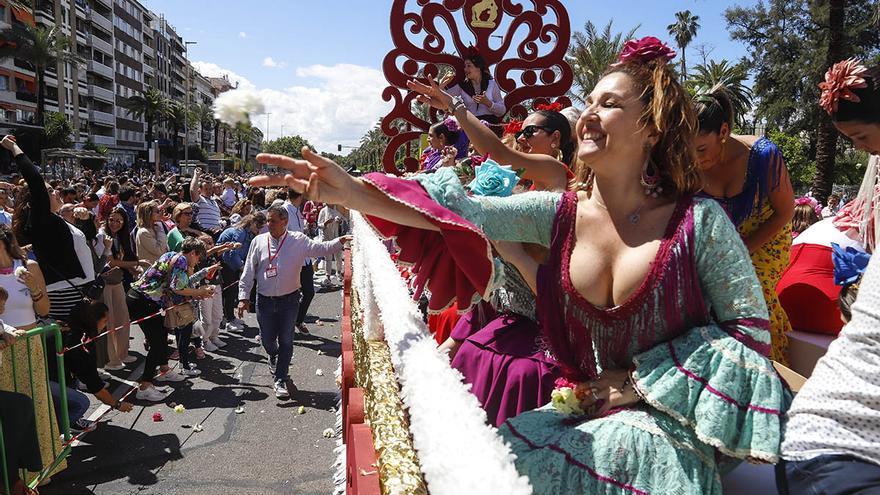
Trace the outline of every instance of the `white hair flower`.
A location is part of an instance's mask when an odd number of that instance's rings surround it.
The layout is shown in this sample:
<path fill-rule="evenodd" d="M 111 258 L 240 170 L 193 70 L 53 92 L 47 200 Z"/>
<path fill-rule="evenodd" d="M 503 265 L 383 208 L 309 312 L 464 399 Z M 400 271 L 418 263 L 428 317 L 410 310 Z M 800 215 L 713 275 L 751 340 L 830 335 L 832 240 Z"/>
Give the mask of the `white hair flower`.
<path fill-rule="evenodd" d="M 235 126 L 238 124 L 245 124 L 250 122 L 250 116 L 265 113 L 265 106 L 259 96 L 252 91 L 241 89 L 224 92 L 214 100 L 214 114 L 217 119 L 231 126 Z"/>

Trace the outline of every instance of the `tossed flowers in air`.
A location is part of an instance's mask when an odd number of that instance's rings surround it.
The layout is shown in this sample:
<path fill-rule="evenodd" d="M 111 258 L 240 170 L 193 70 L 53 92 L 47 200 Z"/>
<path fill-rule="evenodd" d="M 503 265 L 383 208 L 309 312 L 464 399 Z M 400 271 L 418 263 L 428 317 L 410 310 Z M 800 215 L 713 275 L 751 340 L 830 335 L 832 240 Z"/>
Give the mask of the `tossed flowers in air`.
<path fill-rule="evenodd" d="M 510 196 L 514 188 L 519 181 L 518 175 L 512 170 L 510 166 L 502 166 L 491 159 L 487 159 L 480 165 L 474 167 L 475 173 L 475 177 L 467 186 L 473 194 L 484 196 L 494 196 L 503 197 Z"/>
<path fill-rule="evenodd" d="M 221 93 L 214 101 L 214 114 L 216 118 L 222 122 L 234 127 L 241 124 L 250 124 L 250 116 L 265 113 L 265 105 L 259 96 L 253 91 L 241 89 Z"/>

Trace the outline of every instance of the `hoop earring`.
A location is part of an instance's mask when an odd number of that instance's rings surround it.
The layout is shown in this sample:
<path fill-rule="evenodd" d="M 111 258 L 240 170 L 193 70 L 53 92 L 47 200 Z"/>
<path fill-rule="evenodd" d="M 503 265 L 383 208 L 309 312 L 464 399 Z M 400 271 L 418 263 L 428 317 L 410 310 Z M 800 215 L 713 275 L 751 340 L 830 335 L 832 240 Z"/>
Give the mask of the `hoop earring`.
<path fill-rule="evenodd" d="M 650 146 L 645 146 L 648 151 L 648 155 L 643 165 L 642 172 L 640 178 L 640 184 L 644 189 L 645 194 L 656 198 L 664 190 L 660 184 L 660 173 L 658 168 L 651 158 L 650 153 Z"/>

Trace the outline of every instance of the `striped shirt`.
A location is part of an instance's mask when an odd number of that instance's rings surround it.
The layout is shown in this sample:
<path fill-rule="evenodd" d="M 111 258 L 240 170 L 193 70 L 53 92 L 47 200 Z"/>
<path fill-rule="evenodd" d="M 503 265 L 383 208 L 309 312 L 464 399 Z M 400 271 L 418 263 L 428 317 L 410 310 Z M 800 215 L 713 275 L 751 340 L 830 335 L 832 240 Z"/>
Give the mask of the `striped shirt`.
<path fill-rule="evenodd" d="M 201 195 L 196 203 L 198 210 L 197 217 L 197 221 L 201 227 L 212 230 L 221 228 L 221 214 L 220 209 L 214 200 L 203 195 Z"/>

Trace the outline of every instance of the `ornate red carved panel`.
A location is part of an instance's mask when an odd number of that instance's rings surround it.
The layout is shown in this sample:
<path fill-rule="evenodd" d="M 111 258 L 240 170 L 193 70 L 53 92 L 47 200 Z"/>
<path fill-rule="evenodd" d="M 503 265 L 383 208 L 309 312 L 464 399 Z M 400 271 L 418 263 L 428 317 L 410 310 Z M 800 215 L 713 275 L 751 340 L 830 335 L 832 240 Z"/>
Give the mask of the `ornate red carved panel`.
<path fill-rule="evenodd" d="M 560 0 L 394 0 L 390 18 L 391 35 L 395 47 L 386 56 L 383 62 L 384 74 L 389 83 L 382 95 L 384 100 L 393 102 L 393 109 L 382 119 L 381 129 L 391 139 L 382 157 L 385 170 L 392 173 L 403 173 L 395 167 L 394 158 L 398 149 L 427 131 L 431 123 L 438 121 L 438 112 L 432 108 L 425 119 L 413 113 L 414 94 L 406 90 L 406 80 L 436 78 L 440 65 L 453 66 L 458 80 L 464 74 L 460 55 L 466 53 L 469 45 L 474 45 L 490 65 L 494 76 L 504 94 L 508 115 L 522 119 L 528 112 L 522 103 L 532 99 L 534 104 L 558 100 L 564 107 L 572 104 L 565 95 L 570 89 L 573 79 L 572 69 L 564 58 L 570 43 L 570 24 L 567 12 Z M 418 159 L 408 157 L 404 163 L 406 171 L 418 171 Z"/>

